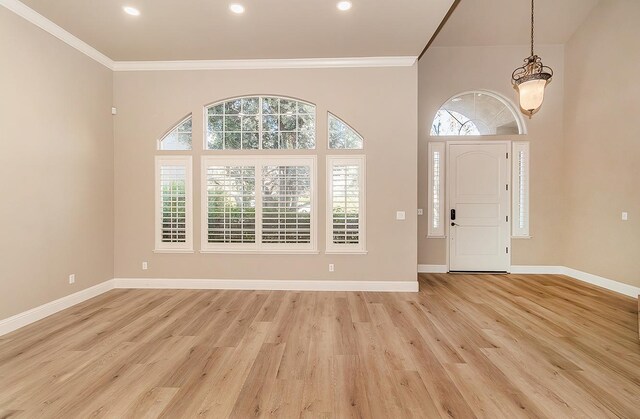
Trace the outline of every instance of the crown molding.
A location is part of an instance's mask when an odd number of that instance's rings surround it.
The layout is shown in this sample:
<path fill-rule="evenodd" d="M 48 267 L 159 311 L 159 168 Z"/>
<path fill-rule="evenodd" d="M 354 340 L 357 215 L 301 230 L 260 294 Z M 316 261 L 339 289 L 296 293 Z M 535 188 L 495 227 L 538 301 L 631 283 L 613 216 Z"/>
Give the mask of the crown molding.
<path fill-rule="evenodd" d="M 176 61 L 114 61 L 90 45 L 65 30 L 20 1 L 16 0 L 0 0 L 0 4 L 24 19 L 30 22 L 113 71 L 164 71 L 197 70 L 241 70 L 311 68 L 352 68 L 375 67 L 412 67 L 419 57 L 411 56 L 389 57 L 318 58 L 280 59 L 241 60 L 198 60 Z"/>
<path fill-rule="evenodd" d="M 181 71 L 188 70 L 236 70 L 269 69 L 341 68 L 386 67 L 409 67 L 415 64 L 417 57 L 413 56 L 401 56 L 397 57 L 365 57 L 343 58 L 317 58 L 295 59 L 258 59 L 236 60 L 198 60 L 176 61 L 115 61 L 113 71 Z"/>
<path fill-rule="evenodd" d="M 0 0 L 0 4 L 26 20 L 37 26 L 52 35 L 106 67 L 113 70 L 114 66 L 114 61 L 91 46 L 70 33 L 53 22 L 17 0 Z"/>
<path fill-rule="evenodd" d="M 340 68 L 393 67 L 409 67 L 415 65 L 418 56 L 372 57 L 331 58 L 279 59 L 214 60 L 158 61 L 115 61 L 105 55 L 18 0 L 0 0 L 1 5 L 52 35 L 113 71 L 163 71 L 210 70 L 277 69 Z"/>

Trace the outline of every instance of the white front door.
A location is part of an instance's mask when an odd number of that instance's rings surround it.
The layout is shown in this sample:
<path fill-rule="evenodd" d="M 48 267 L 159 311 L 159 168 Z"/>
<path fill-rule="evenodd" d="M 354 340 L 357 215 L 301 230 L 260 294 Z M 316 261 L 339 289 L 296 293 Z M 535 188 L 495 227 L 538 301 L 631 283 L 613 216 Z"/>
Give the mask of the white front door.
<path fill-rule="evenodd" d="M 509 170 L 508 157 L 509 147 L 508 143 L 488 143 L 484 144 L 448 144 L 448 174 L 447 178 L 449 211 L 449 271 L 508 271 L 510 267 L 510 226 L 509 219 L 510 213 Z"/>

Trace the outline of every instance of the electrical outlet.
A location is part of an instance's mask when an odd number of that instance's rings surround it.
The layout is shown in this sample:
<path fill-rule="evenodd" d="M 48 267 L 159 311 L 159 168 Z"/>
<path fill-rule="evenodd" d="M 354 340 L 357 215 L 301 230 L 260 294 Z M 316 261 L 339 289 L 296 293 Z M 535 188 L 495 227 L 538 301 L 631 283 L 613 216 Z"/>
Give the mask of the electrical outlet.
<path fill-rule="evenodd" d="M 621 220 L 622 219 L 624 221 L 628 221 L 628 213 L 626 212 L 622 212 Z"/>
<path fill-rule="evenodd" d="M 74 284 L 75 282 L 75 274 L 71 274 L 70 276 L 69 274 L 68 280 L 69 284 Z"/>
<path fill-rule="evenodd" d="M 417 210 L 417 214 L 418 216 L 422 216 L 424 213 L 423 208 L 422 210 L 421 208 Z"/>
<path fill-rule="evenodd" d="M 147 270 L 148 268 L 148 263 L 145 261 L 143 261 L 142 264 L 142 270 Z"/>
<path fill-rule="evenodd" d="M 396 220 L 404 220 L 406 219 L 406 215 L 405 211 L 397 211 L 396 214 Z"/>
<path fill-rule="evenodd" d="M 335 268 L 334 264 L 329 264 L 329 272 L 334 272 Z"/>

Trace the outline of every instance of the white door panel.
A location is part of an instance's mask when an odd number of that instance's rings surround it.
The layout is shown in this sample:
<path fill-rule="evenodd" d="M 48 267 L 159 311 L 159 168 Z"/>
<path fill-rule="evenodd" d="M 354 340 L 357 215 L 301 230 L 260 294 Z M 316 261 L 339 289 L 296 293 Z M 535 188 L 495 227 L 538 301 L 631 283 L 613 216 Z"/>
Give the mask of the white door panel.
<path fill-rule="evenodd" d="M 510 262 L 508 251 L 510 240 L 510 225 L 508 218 L 510 210 L 508 185 L 509 181 L 509 168 L 507 154 L 509 148 L 507 143 L 492 144 L 450 144 L 448 155 L 448 174 L 447 181 L 449 197 L 449 208 L 455 210 L 455 220 L 451 219 L 453 213 L 449 210 L 449 259 L 451 271 L 508 271 Z"/>

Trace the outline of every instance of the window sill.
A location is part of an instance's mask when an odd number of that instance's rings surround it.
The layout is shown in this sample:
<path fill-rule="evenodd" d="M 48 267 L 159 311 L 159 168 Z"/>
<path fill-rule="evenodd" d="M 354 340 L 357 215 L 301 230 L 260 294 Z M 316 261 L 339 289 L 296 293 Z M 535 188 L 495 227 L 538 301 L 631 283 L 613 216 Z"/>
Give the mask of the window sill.
<path fill-rule="evenodd" d="M 261 255 L 275 255 L 282 254 L 280 255 L 313 254 L 319 254 L 320 252 L 316 250 L 242 250 L 236 249 L 224 250 L 201 250 L 200 253 L 203 254 L 226 254 Z"/>
<path fill-rule="evenodd" d="M 328 250 L 323 253 L 330 255 L 338 255 L 342 254 L 347 255 L 364 255 L 368 254 L 368 251 L 364 250 L 365 251 L 359 250 Z"/>
<path fill-rule="evenodd" d="M 164 254 L 191 254 L 195 253 L 194 250 L 190 250 L 172 249 L 155 249 L 154 248 L 153 253 Z"/>

